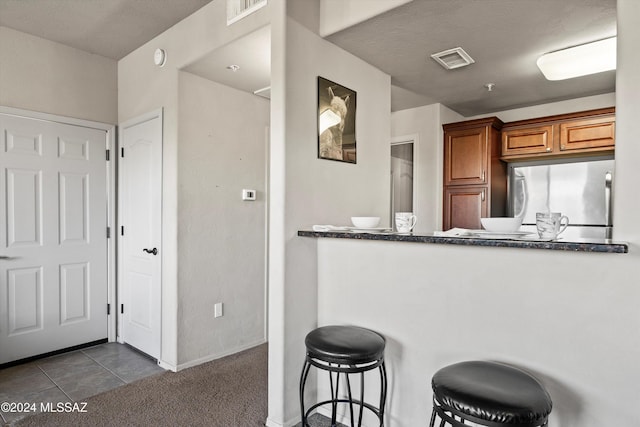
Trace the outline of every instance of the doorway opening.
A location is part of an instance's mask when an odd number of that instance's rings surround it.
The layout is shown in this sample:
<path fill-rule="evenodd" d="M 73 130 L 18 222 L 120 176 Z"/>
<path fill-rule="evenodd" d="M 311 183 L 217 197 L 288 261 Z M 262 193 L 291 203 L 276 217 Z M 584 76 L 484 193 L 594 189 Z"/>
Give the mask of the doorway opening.
<path fill-rule="evenodd" d="M 391 192 L 390 197 L 391 204 L 390 211 L 390 216 L 393 228 L 395 226 L 394 221 L 396 212 L 414 212 L 414 140 L 404 140 L 397 142 L 392 142 L 391 147 L 390 189 Z"/>

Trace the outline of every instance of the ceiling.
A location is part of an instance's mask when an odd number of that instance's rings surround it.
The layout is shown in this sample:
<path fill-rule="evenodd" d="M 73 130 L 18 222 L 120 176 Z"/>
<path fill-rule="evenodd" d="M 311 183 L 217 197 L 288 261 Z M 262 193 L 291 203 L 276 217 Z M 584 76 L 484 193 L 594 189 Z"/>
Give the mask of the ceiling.
<path fill-rule="evenodd" d="M 465 116 L 470 116 L 615 91 L 615 71 L 561 81 L 547 81 L 535 65 L 537 58 L 544 53 L 616 35 L 616 0 L 416 0 L 326 37 L 326 39 L 389 74 L 392 82 L 392 111 L 439 102 Z M 0 0 L 0 24 L 21 31 L 114 59 L 120 59 L 212 0 Z M 220 48 L 185 69 L 191 72 L 221 83 L 252 92 L 269 85 L 269 26 Z M 471 66 L 447 71 L 430 58 L 430 54 L 458 46 L 463 47 L 475 61 Z M 242 68 L 235 73 L 225 68 L 233 63 Z M 484 87 L 487 82 L 496 84 L 491 92 Z M 304 0 L 317 4 L 319 0 Z"/>
<path fill-rule="evenodd" d="M 163 32 L 213 0 L 0 0 L 0 25 L 76 48 L 91 53 L 118 60 Z"/>
<path fill-rule="evenodd" d="M 198 60 L 184 68 L 184 70 L 216 82 L 268 98 L 270 97 L 270 77 L 271 27 L 267 25 L 226 45 L 221 46 Z M 229 68 L 234 65 L 239 68 L 235 71 Z"/>
<path fill-rule="evenodd" d="M 535 65 L 538 57 L 545 53 L 616 35 L 616 0 L 416 0 L 325 38 L 390 75 L 392 84 L 392 111 L 439 102 L 465 116 L 469 116 L 615 91 L 615 71 L 561 81 L 547 81 Z M 431 58 L 430 54 L 461 46 L 476 61 L 469 66 L 447 71 Z M 491 93 L 483 86 L 487 83 L 495 83 Z"/>

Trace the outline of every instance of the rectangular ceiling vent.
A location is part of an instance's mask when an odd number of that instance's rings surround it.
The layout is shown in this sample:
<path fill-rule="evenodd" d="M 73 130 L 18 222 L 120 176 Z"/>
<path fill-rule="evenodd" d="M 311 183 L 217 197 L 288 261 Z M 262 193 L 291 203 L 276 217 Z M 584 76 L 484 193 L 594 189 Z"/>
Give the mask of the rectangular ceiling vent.
<path fill-rule="evenodd" d="M 227 0 L 227 25 L 230 25 L 263 7 L 267 4 L 267 0 Z"/>
<path fill-rule="evenodd" d="M 471 64 L 475 62 L 468 53 L 464 51 L 461 47 L 455 47 L 457 48 L 450 49 L 437 53 L 431 55 L 431 57 L 439 63 L 446 69 L 453 69 L 463 67 Z"/>

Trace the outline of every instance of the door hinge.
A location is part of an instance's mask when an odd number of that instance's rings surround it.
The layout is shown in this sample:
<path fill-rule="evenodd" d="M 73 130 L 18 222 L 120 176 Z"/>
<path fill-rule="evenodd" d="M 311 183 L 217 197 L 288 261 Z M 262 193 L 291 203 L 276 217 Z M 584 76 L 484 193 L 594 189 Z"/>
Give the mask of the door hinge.
<path fill-rule="evenodd" d="M 106 151 L 106 161 L 110 161 L 110 151 L 108 148 Z"/>
<path fill-rule="evenodd" d="M 110 227 L 107 227 L 107 231 L 106 236 L 108 239 L 111 237 Z"/>
<path fill-rule="evenodd" d="M 121 147 L 121 157 L 124 158 L 124 147 Z"/>
<path fill-rule="evenodd" d="M 112 314 L 110 312 L 110 305 L 108 302 L 107 307 L 107 315 L 108 315 Z"/>
<path fill-rule="evenodd" d="M 124 312 L 124 306 L 125 305 L 121 304 L 121 314 L 125 313 Z"/>

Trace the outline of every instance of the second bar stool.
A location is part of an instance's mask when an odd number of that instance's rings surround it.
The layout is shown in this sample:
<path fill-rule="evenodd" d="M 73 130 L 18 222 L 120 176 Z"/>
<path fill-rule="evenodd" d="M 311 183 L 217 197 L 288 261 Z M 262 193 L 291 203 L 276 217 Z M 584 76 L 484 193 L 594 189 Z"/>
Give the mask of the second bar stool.
<path fill-rule="evenodd" d="M 352 326 L 323 326 L 312 331 L 305 337 L 306 356 L 301 375 L 299 390 L 302 421 L 302 427 L 309 427 L 307 419 L 311 411 L 322 405 L 330 404 L 332 408 L 331 426 L 336 425 L 337 404 L 342 403 L 349 404 L 351 426 L 355 427 L 354 404 L 358 406 L 358 426 L 362 425 L 363 412 L 365 408 L 373 412 L 379 420 L 379 427 L 384 425 L 384 408 L 386 399 L 387 385 L 386 371 L 384 361 L 385 338 L 376 332 L 364 328 Z M 304 398 L 304 390 L 307 377 L 311 366 L 329 372 L 331 399 L 316 403 L 305 411 Z M 364 402 L 364 372 L 378 368 L 380 379 L 380 397 L 379 406 Z M 349 374 L 360 374 L 360 399 L 353 399 L 350 385 Z M 347 390 L 347 398 L 339 398 L 338 394 L 341 374 L 343 374 Z"/>
<path fill-rule="evenodd" d="M 436 372 L 432 378 L 433 399 L 434 403 L 430 426 L 435 427 L 436 416 L 441 419 L 440 426 L 466 427 L 468 420 L 478 426 L 499 427 L 547 427 L 548 417 L 552 409 L 552 401 L 546 389 L 536 378 L 520 369 L 499 363 L 486 361 L 466 361 L 447 366 Z"/>

